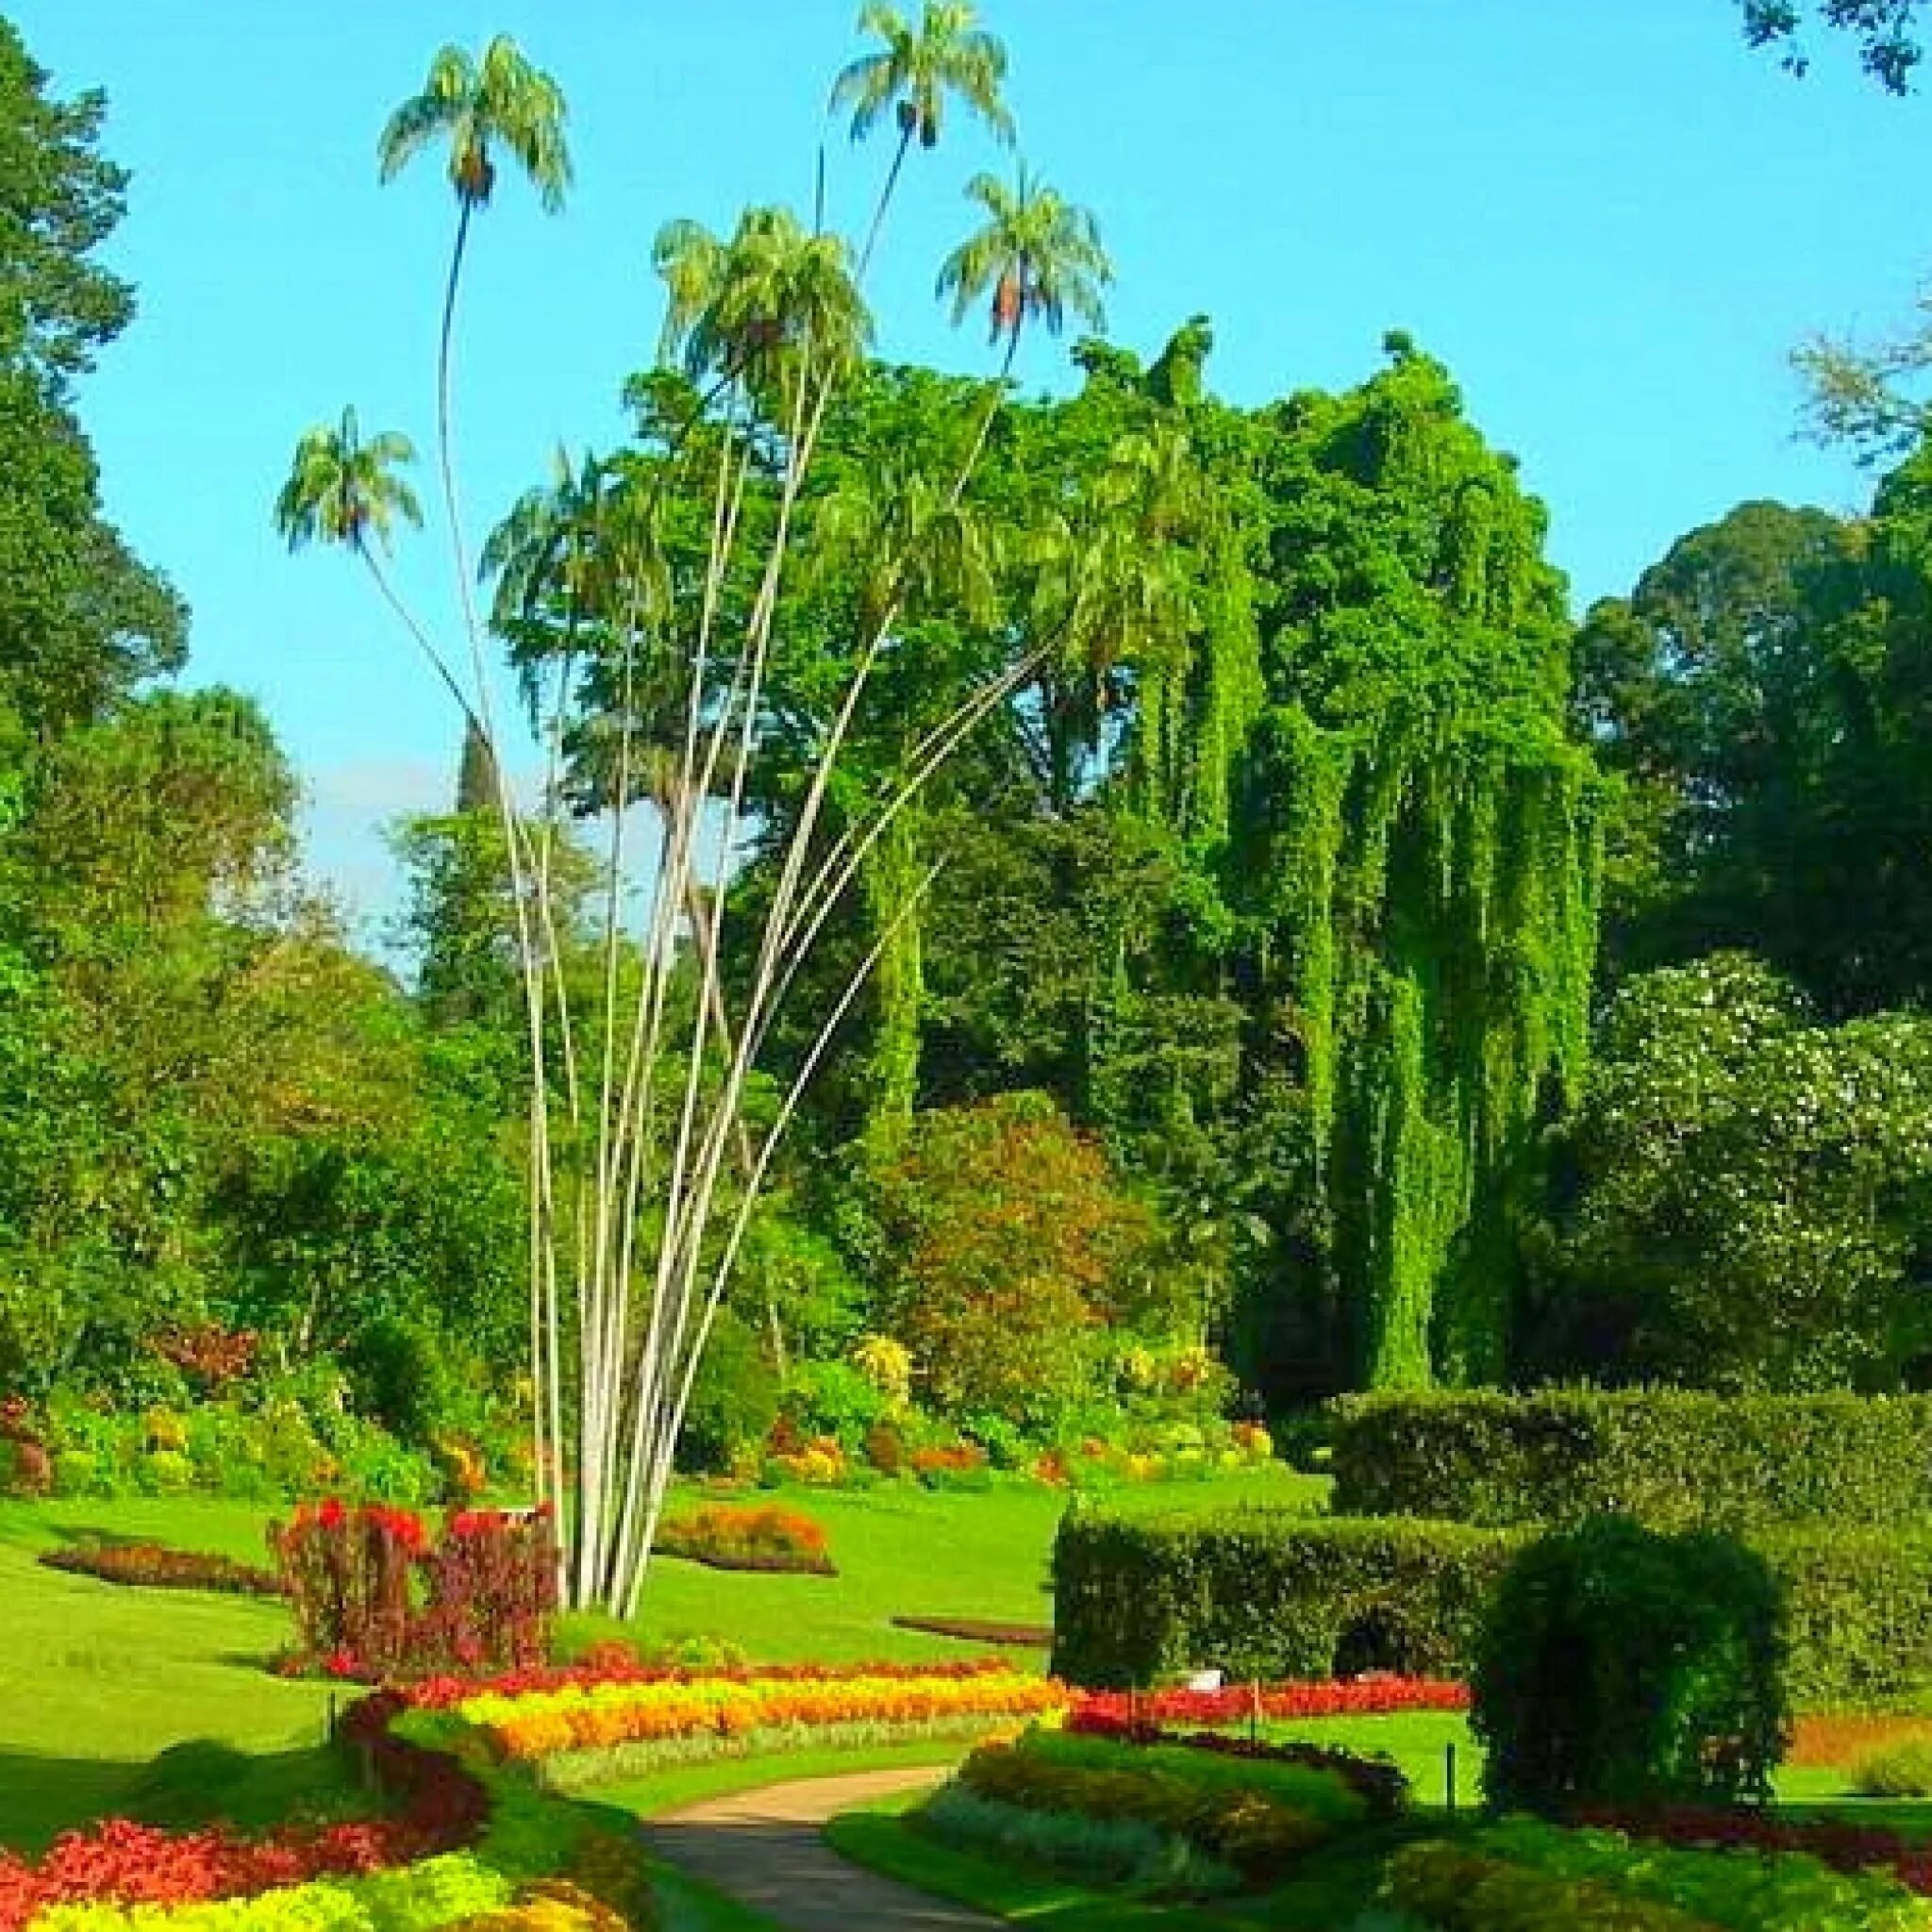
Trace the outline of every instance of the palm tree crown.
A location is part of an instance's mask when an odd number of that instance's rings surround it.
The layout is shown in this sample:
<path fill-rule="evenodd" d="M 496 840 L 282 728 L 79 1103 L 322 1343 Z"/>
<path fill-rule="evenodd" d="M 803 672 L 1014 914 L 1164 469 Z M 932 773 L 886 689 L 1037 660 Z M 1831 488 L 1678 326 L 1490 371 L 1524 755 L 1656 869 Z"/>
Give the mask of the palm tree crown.
<path fill-rule="evenodd" d="M 396 108 L 377 143 L 381 179 L 388 182 L 438 138 L 448 137 L 449 178 L 463 208 L 468 210 L 488 205 L 496 180 L 495 149 L 508 150 L 528 176 L 547 212 L 559 211 L 573 175 L 564 130 L 567 110 L 562 92 L 551 76 L 532 66 L 510 37 L 501 34 L 490 42 L 479 60 L 454 44 L 443 47 L 434 58 L 423 90 Z"/>
<path fill-rule="evenodd" d="M 999 94 L 1007 74 L 1007 53 L 1000 40 L 976 26 L 976 8 L 967 0 L 927 0 L 917 28 L 896 7 L 870 0 L 859 15 L 858 31 L 877 36 L 879 49 L 851 63 L 838 76 L 831 94 L 832 109 L 852 108 L 851 135 L 855 142 L 868 137 L 890 108 L 894 113 L 904 147 L 915 138 L 928 150 L 940 142 L 949 96 L 982 120 L 1004 144 L 1013 139 L 1013 120 Z"/>
<path fill-rule="evenodd" d="M 789 208 L 747 208 L 728 242 L 692 221 L 674 221 L 659 231 L 654 252 L 655 265 L 668 291 L 661 355 L 680 356 L 694 381 L 708 375 L 781 388 L 802 356 L 817 375 L 830 380 L 849 373 L 871 346 L 872 321 L 852 272 L 849 248 L 841 237 L 807 230 Z"/>
<path fill-rule="evenodd" d="M 372 539 L 385 549 L 396 522 L 421 525 L 421 508 L 411 486 L 398 472 L 416 458 L 412 443 L 398 432 L 382 432 L 365 441 L 361 438 L 356 411 L 349 407 L 337 424 L 317 425 L 300 439 L 288 478 L 276 500 L 274 523 L 292 551 L 311 542 L 339 542 L 366 555 Z"/>
<path fill-rule="evenodd" d="M 1069 309 L 1097 330 L 1105 325 L 1101 289 L 1111 280 L 1111 269 L 1094 217 L 1037 180 L 1022 166 L 1012 185 L 983 173 L 968 184 L 967 194 L 986 211 L 987 223 L 949 256 L 940 271 L 938 291 L 954 299 L 953 320 L 959 323 L 976 300 L 991 291 L 991 341 L 1008 340 L 1009 361 L 1024 325 L 1036 319 L 1057 335 Z"/>

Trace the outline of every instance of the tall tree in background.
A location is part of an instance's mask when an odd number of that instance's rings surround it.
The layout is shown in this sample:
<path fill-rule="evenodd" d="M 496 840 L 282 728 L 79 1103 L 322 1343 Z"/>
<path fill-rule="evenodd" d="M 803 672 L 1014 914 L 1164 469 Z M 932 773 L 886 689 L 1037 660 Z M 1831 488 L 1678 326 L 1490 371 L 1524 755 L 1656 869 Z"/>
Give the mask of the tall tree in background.
<path fill-rule="evenodd" d="M 97 152 L 105 102 L 97 92 L 59 101 L 11 25 L 0 18 L 0 198 L 5 239 L 0 250 L 0 704 L 42 740 L 93 717 L 142 679 L 178 667 L 185 651 L 186 609 L 163 577 L 137 559 L 100 513 L 98 476 L 92 451 L 71 407 L 74 386 L 133 316 L 133 291 L 93 258 L 122 217 L 125 175 Z"/>
<path fill-rule="evenodd" d="M 1001 95 L 1008 63 L 1003 42 L 976 25 L 977 8 L 966 0 L 925 0 L 917 27 L 896 7 L 869 0 L 859 15 L 858 31 L 877 37 L 880 49 L 850 63 L 833 83 L 831 110 L 851 109 L 850 134 L 855 142 L 868 138 L 891 109 L 900 136 L 858 261 L 860 276 L 869 264 L 907 158 L 915 141 L 929 152 L 941 139 L 949 100 L 957 100 L 963 109 L 985 124 L 1001 142 L 1011 143 L 1015 125 Z"/>

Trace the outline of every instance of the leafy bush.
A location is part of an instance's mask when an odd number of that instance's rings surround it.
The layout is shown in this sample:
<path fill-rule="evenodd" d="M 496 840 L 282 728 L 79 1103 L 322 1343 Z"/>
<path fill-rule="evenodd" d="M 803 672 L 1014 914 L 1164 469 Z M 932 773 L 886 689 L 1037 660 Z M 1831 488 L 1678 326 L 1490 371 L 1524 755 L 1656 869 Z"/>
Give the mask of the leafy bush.
<path fill-rule="evenodd" d="M 1869 1754 L 1855 1766 L 1852 1775 L 1853 1788 L 1861 1795 L 1874 1798 L 1893 1799 L 1932 1797 L 1932 1739 L 1923 1738 L 1900 1741 Z"/>
<path fill-rule="evenodd" d="M 891 1400 L 862 1369 L 842 1361 L 807 1361 L 796 1364 L 786 1380 L 778 1410 L 791 1429 L 806 1439 L 831 1438 L 851 1451 L 862 1445 L 870 1429 L 888 1416 Z"/>
<path fill-rule="evenodd" d="M 1374 1667 L 1436 1677 L 1464 1675 L 1474 1663 L 1482 1615 L 1522 1534 L 1441 1523 L 1304 1517 L 1273 1508 L 1121 1517 L 1077 1508 L 1063 1519 L 1054 1551 L 1056 1673 L 1072 1682 L 1124 1690 L 1212 1665 L 1243 1681 L 1324 1677 Z M 1856 1705 L 1892 1701 L 1932 1682 L 1932 1535 L 1795 1527 L 1746 1538 L 1783 1586 L 1790 1644 L 1788 1693 L 1797 1705 Z"/>
<path fill-rule="evenodd" d="M 446 1424 L 452 1401 L 444 1341 L 422 1324 L 396 1317 L 381 1317 L 358 1330 L 343 1356 L 358 1413 L 377 1422 L 402 1441 L 415 1446 L 427 1445 Z"/>
<path fill-rule="evenodd" d="M 720 1310 L 695 1378 L 679 1444 L 679 1462 L 690 1471 L 705 1473 L 724 1473 L 760 1449 L 779 1414 L 779 1381 L 765 1359 L 758 1339 L 747 1324 L 730 1309 Z"/>
<path fill-rule="evenodd" d="M 1524 1868 L 1459 1843 L 1428 1842 L 1404 1848 L 1389 1862 L 1383 1898 L 1435 1932 L 1714 1932 L 1710 1923 L 1655 1901 L 1634 1899 L 1613 1888 Z"/>
<path fill-rule="evenodd" d="M 1786 1740 L 1780 1590 L 1763 1559 L 1723 1537 L 1705 1533 L 1658 1534 L 1622 1518 L 1605 1517 L 1534 1542 L 1512 1560 L 1486 1614 L 1473 1682 L 1473 1727 L 1486 1748 L 1486 1793 L 1492 1806 L 1561 1814 L 1584 1803 L 1764 1803 Z"/>
<path fill-rule="evenodd" d="M 422 1520 L 410 1512 L 378 1505 L 350 1509 L 331 1500 L 298 1511 L 289 1525 L 271 1524 L 268 1541 L 294 1613 L 299 1641 L 298 1663 L 337 1675 L 375 1679 L 433 1672 L 528 1669 L 547 1657 L 551 1623 L 558 1602 L 557 1550 L 546 1513 L 461 1512 L 449 1518 L 440 1541 L 432 1545 Z"/>
<path fill-rule="evenodd" d="M 1333 1404 L 1335 1508 L 1341 1515 L 1421 1517 L 1491 1526 L 1572 1523 L 1614 1510 L 1665 1530 L 1706 1524 L 1737 1528 L 1805 1522 L 1917 1525 L 1932 1523 L 1932 1396 L 1865 1398 L 1850 1395 L 1723 1397 L 1682 1391 L 1578 1391 L 1517 1395 L 1482 1391 L 1348 1396 Z"/>
<path fill-rule="evenodd" d="M 924 1397 L 944 1416 L 992 1415 L 1024 1427 L 1048 1430 L 1095 1385 L 1101 1365 L 1098 1341 L 1111 1323 L 1133 1326 L 1151 1315 L 1159 1229 L 1152 1214 L 1119 1187 L 1098 1144 L 1074 1128 L 1051 1099 L 1041 1094 L 1007 1094 L 974 1107 L 938 1109 L 917 1116 L 904 1150 L 877 1178 L 878 1214 L 891 1270 L 885 1325 L 909 1350 Z"/>

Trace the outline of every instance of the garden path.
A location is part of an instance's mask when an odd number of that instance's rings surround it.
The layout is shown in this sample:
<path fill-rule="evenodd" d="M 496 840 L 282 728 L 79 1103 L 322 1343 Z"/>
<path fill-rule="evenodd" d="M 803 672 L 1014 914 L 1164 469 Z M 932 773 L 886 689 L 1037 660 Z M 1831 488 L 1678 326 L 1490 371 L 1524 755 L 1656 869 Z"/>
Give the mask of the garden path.
<path fill-rule="evenodd" d="M 879 1798 L 939 1782 L 949 1774 L 942 1766 L 918 1770 L 895 1769 L 791 1782 L 713 1799 L 664 1815 L 645 1827 L 653 1851 L 712 1887 L 795 1932 L 984 1932 L 1003 1923 L 882 1878 L 846 1861 L 825 1846 L 820 1829 L 832 1816 Z"/>

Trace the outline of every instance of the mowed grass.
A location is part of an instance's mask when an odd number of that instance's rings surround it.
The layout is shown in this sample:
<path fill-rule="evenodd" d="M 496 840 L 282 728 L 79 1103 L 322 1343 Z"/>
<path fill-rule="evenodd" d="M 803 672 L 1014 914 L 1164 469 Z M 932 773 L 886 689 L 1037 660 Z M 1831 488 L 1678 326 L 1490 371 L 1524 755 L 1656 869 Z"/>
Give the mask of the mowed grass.
<path fill-rule="evenodd" d="M 77 1820 L 113 1810 L 125 1802 L 148 1759 L 169 1746 L 191 1738 L 215 1738 L 253 1752 L 277 1752 L 319 1741 L 331 1694 L 324 1688 L 275 1678 L 265 1665 L 289 1641 L 289 1618 L 278 1606 L 238 1597 L 121 1589 L 42 1568 L 34 1555 L 87 1528 L 129 1536 L 159 1536 L 187 1546 L 259 1558 L 262 1514 L 223 1503 L 130 1503 L 119 1505 L 0 1504 L 0 1841 L 32 1846 Z"/>
<path fill-rule="evenodd" d="M 113 1501 L 0 1502 L 0 1843 L 37 1847 L 58 1829 L 125 1806 L 148 1759 L 176 1742 L 210 1737 L 262 1755 L 311 1747 L 323 1735 L 332 1690 L 275 1677 L 265 1667 L 291 1639 L 287 1612 L 276 1605 L 241 1597 L 127 1589 L 50 1571 L 34 1561 L 40 1551 L 91 1536 L 143 1538 L 262 1562 L 269 1509 L 200 1498 Z M 949 1615 L 1042 1624 L 1050 1621 L 1046 1563 L 1064 1497 L 1031 1486 L 961 1494 L 892 1488 L 861 1492 L 780 1491 L 774 1499 L 810 1512 L 826 1525 L 841 1574 L 831 1578 L 724 1574 L 668 1559 L 656 1566 L 640 1624 L 631 1631 L 597 1619 L 569 1619 L 569 1640 L 613 1633 L 656 1638 L 700 1634 L 730 1640 L 758 1660 L 962 1657 L 974 1646 L 892 1628 L 893 1614 Z M 1186 1489 L 1155 1487 L 1122 1493 L 1123 1507 L 1157 1509 L 1189 1500 L 1268 1500 L 1319 1507 L 1323 1485 L 1284 1472 L 1263 1472 Z M 1012 1651 L 1016 1662 L 1041 1668 L 1041 1652 Z"/>

